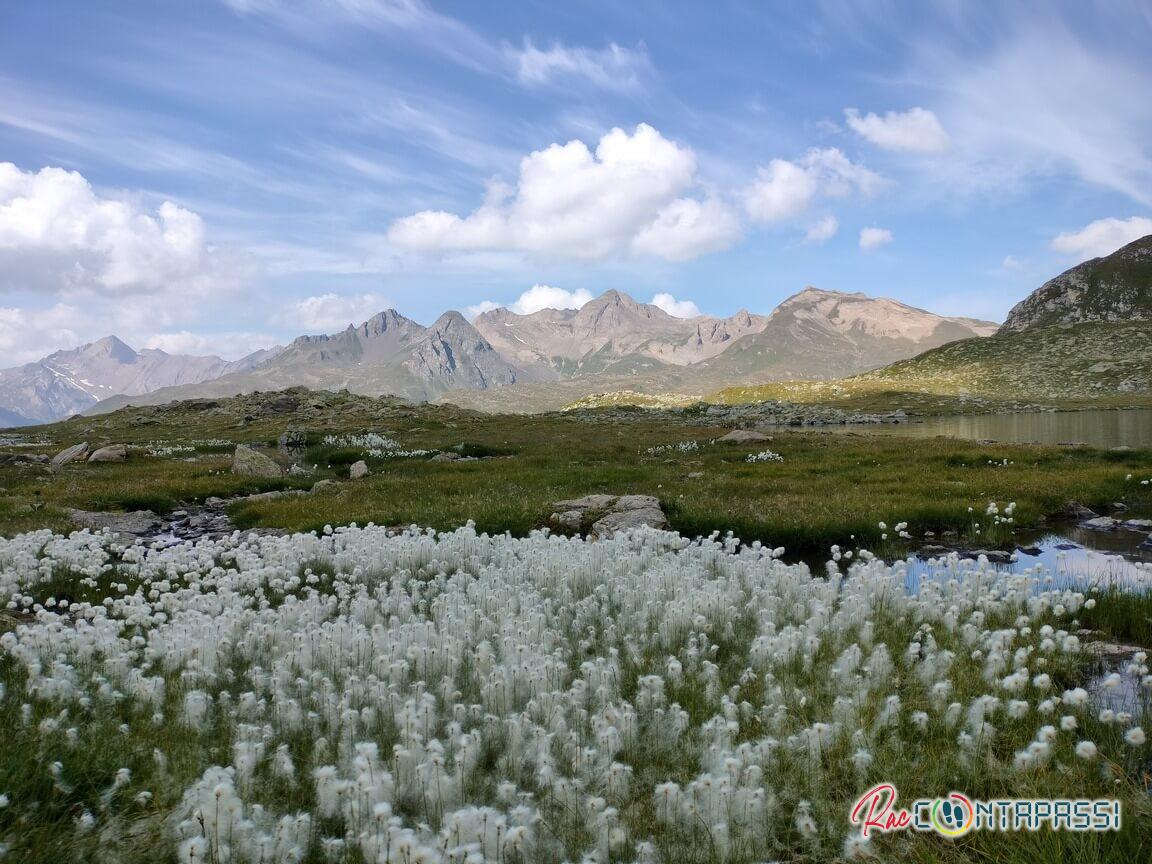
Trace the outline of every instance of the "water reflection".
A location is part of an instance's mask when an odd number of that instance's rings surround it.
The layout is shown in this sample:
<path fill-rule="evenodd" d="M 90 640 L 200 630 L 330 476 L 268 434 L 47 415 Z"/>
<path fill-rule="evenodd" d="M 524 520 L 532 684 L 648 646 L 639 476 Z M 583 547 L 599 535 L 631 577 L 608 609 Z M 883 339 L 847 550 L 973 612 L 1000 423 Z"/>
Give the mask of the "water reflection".
<path fill-rule="evenodd" d="M 916 437 L 943 436 L 974 440 L 989 440 L 1011 443 L 1078 444 L 1101 448 L 1124 446 L 1136 448 L 1152 447 L 1152 409 L 1127 409 L 1056 412 L 1027 412 L 993 415 L 970 415 L 922 418 L 905 423 L 864 426 L 825 427 L 833 430 Z"/>

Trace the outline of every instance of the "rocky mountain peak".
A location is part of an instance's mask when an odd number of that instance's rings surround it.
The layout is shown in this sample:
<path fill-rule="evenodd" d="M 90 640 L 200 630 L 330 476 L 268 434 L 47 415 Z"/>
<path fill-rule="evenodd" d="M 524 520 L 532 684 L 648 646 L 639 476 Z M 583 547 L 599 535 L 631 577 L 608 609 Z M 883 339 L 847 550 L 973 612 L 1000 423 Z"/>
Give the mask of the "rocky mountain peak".
<path fill-rule="evenodd" d="M 1075 266 L 1046 282 L 1011 310 L 999 332 L 1010 333 L 1041 326 L 1084 323 L 1092 321 L 1115 322 L 1152 320 L 1152 235 L 1148 235 L 1125 246 L 1110 255 L 1089 260 Z"/>

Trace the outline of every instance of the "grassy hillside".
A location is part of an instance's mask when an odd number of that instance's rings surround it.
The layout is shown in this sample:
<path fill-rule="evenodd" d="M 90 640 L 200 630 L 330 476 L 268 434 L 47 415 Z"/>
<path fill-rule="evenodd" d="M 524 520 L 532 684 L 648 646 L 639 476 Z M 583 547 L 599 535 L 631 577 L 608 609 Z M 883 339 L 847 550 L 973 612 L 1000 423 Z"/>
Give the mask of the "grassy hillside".
<path fill-rule="evenodd" d="M 883 368 L 834 382 L 784 382 L 748 387 L 728 387 L 714 395 L 714 401 L 731 403 L 771 399 L 875 407 L 901 407 L 929 410 L 981 407 L 1022 407 L 1039 404 L 1067 407 L 1087 405 L 1143 405 L 1152 403 L 1152 322 L 1117 323 L 1094 322 L 1074 325 L 1060 325 L 955 342 Z"/>

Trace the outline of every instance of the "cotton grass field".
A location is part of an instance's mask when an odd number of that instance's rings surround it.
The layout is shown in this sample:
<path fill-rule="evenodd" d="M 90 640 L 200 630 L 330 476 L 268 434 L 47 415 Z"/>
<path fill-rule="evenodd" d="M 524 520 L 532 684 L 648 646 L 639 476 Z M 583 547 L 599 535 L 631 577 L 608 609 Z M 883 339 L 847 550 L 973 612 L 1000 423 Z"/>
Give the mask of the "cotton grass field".
<path fill-rule="evenodd" d="M 919 582 L 861 549 L 836 549 L 825 570 L 783 562 L 778 550 L 719 537 L 695 541 L 650 529 L 593 543 L 536 532 L 522 538 L 480 534 L 470 525 L 447 533 L 351 526 L 283 537 L 228 537 L 160 548 L 80 531 L 67 537 L 45 530 L 0 540 L 0 729 L 0 844 L 13 862 L 479 862 L 745 862 L 861 859 L 932 861 L 1140 861 L 1152 847 L 1145 715 L 1152 693 L 1146 654 L 1138 654 L 1100 688 L 1130 695 L 1121 706 L 1088 694 L 1086 644 L 1075 634 L 1103 591 L 1070 584 L 1038 568 L 1016 575 L 952 556 L 934 561 Z M 1125 820 L 1119 833 L 974 833 L 955 841 L 906 831 L 863 838 L 847 816 L 856 797 L 880 780 L 896 784 L 906 804 L 918 796 L 1118 798 Z M 1139 605 L 1143 584 L 1106 586 Z"/>

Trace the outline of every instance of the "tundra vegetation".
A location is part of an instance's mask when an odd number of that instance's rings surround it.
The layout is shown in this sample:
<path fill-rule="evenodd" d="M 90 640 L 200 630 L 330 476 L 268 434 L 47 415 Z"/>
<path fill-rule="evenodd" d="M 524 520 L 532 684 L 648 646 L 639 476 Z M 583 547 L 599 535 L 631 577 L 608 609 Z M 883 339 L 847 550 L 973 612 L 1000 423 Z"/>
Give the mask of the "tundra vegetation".
<path fill-rule="evenodd" d="M 1135 861 L 1152 849 L 1147 652 L 1135 651 L 1101 679 L 1091 641 L 1148 639 L 1147 566 L 1126 582 L 1074 582 L 1038 567 L 1015 573 L 945 554 L 912 576 L 900 553 L 929 531 L 992 546 L 1073 498 L 1089 505 L 1152 505 L 1150 454 L 769 430 L 771 443 L 721 444 L 722 428 L 634 420 L 607 424 L 591 413 L 513 418 L 332 394 L 306 401 L 290 418 L 261 412 L 259 399 L 125 412 L 58 424 L 5 444 L 14 453 L 51 453 L 82 440 L 130 445 L 124 462 L 69 464 L 51 471 L 25 459 L 0 464 L 0 729 L 0 841 L 9 861 L 232 862 L 748 862 L 858 859 L 933 861 Z M 957 789 L 975 797 L 1118 797 L 1125 821 L 1118 833 L 974 833 L 956 841 L 904 832 L 863 839 L 847 814 L 860 793 L 880 780 L 896 783 L 904 802 Z M 308 495 L 235 502 L 228 510 L 237 526 L 290 529 L 287 536 L 230 535 L 167 544 L 71 530 L 67 507 L 165 511 L 219 497 L 312 486 L 320 479 L 340 480 Z M 659 496 L 675 531 L 643 530 L 593 542 L 544 530 L 552 502 L 594 492 Z M 265 479 L 230 474 L 228 444 L 253 443 L 299 471 Z M 290 419 L 303 441 L 294 454 L 277 454 L 274 445 Z M 363 459 L 372 473 L 349 482 L 348 466 Z"/>

